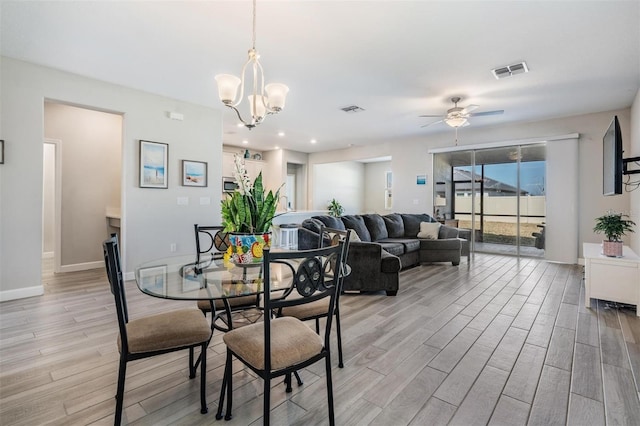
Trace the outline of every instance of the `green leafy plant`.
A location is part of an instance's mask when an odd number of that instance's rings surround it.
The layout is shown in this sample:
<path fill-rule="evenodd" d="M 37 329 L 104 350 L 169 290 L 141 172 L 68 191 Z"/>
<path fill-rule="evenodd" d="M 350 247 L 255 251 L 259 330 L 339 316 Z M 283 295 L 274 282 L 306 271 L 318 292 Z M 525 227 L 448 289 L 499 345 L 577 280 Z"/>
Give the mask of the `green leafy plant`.
<path fill-rule="evenodd" d="M 261 171 L 252 183 L 245 169 L 244 161 L 238 154 L 234 156 L 235 167 L 234 175 L 239 186 L 233 193 L 228 195 L 221 203 L 222 223 L 226 232 L 250 233 L 266 233 L 270 230 L 279 198 L 280 187 L 274 194 L 271 190 L 267 193 L 263 186 Z"/>
<path fill-rule="evenodd" d="M 329 202 L 328 206 L 329 214 L 330 216 L 339 217 L 343 214 L 344 210 L 344 209 L 340 203 L 334 198 Z"/>
<path fill-rule="evenodd" d="M 594 232 L 599 233 L 604 233 L 608 241 L 613 242 L 620 242 L 622 236 L 626 235 L 627 232 L 634 232 L 633 227 L 636 224 L 632 221 L 623 218 L 630 216 L 620 213 L 609 212 L 601 217 L 596 218 L 596 225 L 593 229 Z"/>

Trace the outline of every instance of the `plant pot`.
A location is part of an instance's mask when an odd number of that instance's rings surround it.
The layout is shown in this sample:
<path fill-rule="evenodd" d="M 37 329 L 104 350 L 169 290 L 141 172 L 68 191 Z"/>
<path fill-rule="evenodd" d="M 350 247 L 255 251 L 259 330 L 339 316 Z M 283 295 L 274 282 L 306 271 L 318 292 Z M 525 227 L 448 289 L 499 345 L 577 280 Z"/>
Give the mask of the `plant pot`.
<path fill-rule="evenodd" d="M 248 233 L 229 233 L 230 247 L 230 259 L 233 263 L 240 264 L 253 264 L 262 262 L 263 256 L 263 248 L 271 246 L 271 232 L 252 234 Z"/>
<path fill-rule="evenodd" d="M 623 242 L 607 241 L 603 240 L 602 245 L 603 251 L 603 255 L 610 257 L 622 257 L 623 253 Z"/>

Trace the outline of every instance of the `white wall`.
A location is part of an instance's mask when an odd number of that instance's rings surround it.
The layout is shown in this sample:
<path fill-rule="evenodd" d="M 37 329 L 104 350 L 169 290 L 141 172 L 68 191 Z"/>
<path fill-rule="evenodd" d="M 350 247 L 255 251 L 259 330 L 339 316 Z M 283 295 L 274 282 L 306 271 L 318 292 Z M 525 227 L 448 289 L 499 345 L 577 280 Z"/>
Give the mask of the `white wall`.
<path fill-rule="evenodd" d="M 60 260 L 62 266 L 84 264 L 91 264 L 95 267 L 104 262 L 101 243 L 109 236 L 105 216 L 107 209 L 119 211 L 121 198 L 122 116 L 51 102 L 45 102 L 44 122 L 45 138 L 60 140 L 61 154 L 61 247 Z"/>
<path fill-rule="evenodd" d="M 640 89 L 636 94 L 631 110 L 630 117 L 630 140 L 629 149 L 625 154 L 625 158 L 632 157 L 640 157 Z M 629 239 L 631 247 L 636 254 L 640 254 L 640 187 L 630 193 L 630 211 L 631 219 L 636 223 L 635 232 L 630 235 Z M 640 174 L 630 175 L 632 181 L 640 181 Z M 631 166 L 635 170 L 639 170 L 640 166 L 635 165 Z"/>
<path fill-rule="evenodd" d="M 339 163 L 321 164 L 314 165 L 312 172 L 314 185 L 313 188 L 314 199 L 313 210 L 326 210 L 329 202 L 334 198 L 343 206 L 345 215 L 350 214 L 357 214 L 362 212 L 364 207 L 364 194 L 362 190 L 364 187 L 364 167 L 363 163 L 357 162 L 337 162 Z"/>
<path fill-rule="evenodd" d="M 543 140 L 547 137 L 579 133 L 578 152 L 579 191 L 578 196 L 578 242 L 598 242 L 602 237 L 592 232 L 594 218 L 611 209 L 618 211 L 630 211 L 630 193 L 611 197 L 602 197 L 602 138 L 614 114 L 619 117 L 623 135 L 625 152 L 630 152 L 631 147 L 630 126 L 631 118 L 629 109 L 620 110 L 547 120 L 538 122 L 522 123 L 497 127 L 474 128 L 473 125 L 459 131 L 458 145 L 472 145 L 495 142 L 526 140 L 534 139 Z M 337 151 L 309 154 L 310 164 L 362 159 L 388 155 L 392 157 L 392 168 L 394 172 L 394 212 L 422 212 L 431 213 L 433 200 L 432 189 L 432 161 L 427 153 L 429 149 L 454 146 L 453 130 L 448 130 L 444 133 L 379 145 L 365 149 L 361 147 Z M 415 185 L 416 174 L 427 174 L 427 185 Z M 578 258 L 582 255 L 582 244 L 578 244 Z M 637 139 L 635 149 L 639 149 Z M 638 205 L 636 197 L 634 206 Z"/>
<path fill-rule="evenodd" d="M 364 167 L 365 171 L 364 188 L 364 212 L 369 213 L 388 214 L 394 210 L 385 210 L 386 172 L 392 171 L 391 166 L 391 161 L 365 163 Z"/>
<path fill-rule="evenodd" d="M 220 186 L 215 184 L 221 180 L 222 127 L 220 111 L 134 90 L 56 70 L 2 57 L 0 67 L 1 114 L 0 123 L 5 144 L 5 162 L 0 169 L 0 300 L 41 294 L 42 199 L 44 118 L 44 100 L 50 99 L 111 112 L 124 114 L 124 130 L 122 151 L 122 212 L 123 260 L 125 271 L 130 272 L 141 262 L 170 254 L 170 243 L 177 243 L 178 252 L 193 252 L 193 223 L 218 223 L 220 219 Z M 138 188 L 138 156 L 140 139 L 169 143 L 168 189 Z M 209 188 L 198 188 L 181 186 L 181 159 L 209 162 Z M 177 111 L 184 115 L 184 121 L 169 120 L 167 111 Z M 188 197 L 189 206 L 177 206 L 177 197 Z M 200 197 L 209 198 L 210 204 L 200 205 Z"/>

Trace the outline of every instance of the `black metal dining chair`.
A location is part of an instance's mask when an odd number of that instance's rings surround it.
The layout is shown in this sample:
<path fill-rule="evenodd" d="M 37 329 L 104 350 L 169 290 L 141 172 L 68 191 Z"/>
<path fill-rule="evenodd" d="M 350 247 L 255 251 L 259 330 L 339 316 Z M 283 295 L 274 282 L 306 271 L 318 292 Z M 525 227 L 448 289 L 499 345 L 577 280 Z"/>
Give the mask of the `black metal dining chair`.
<path fill-rule="evenodd" d="M 264 293 L 263 297 L 265 314 L 263 322 L 232 330 L 222 336 L 227 348 L 227 356 L 224 377 L 216 419 L 221 419 L 226 395 L 226 420 L 232 419 L 232 381 L 233 357 L 237 358 L 264 381 L 263 393 L 263 425 L 269 425 L 271 380 L 280 376 L 286 376 L 321 360 L 325 360 L 328 411 L 330 424 L 335 425 L 334 414 L 331 369 L 330 336 L 334 307 L 339 284 L 340 275 L 332 272 L 332 265 L 341 265 L 345 245 L 341 243 L 334 246 L 302 251 L 291 251 L 271 252 L 268 248 L 264 252 L 263 266 L 264 272 Z M 326 304 L 326 321 L 323 335 L 318 335 L 302 321 L 294 317 L 283 317 L 271 318 L 271 314 L 281 309 L 319 301 L 326 298 L 330 301 Z M 280 268 L 287 268 L 291 271 L 292 286 L 298 293 L 296 298 L 271 298 L 271 268 L 272 264 L 280 264 Z"/>
<path fill-rule="evenodd" d="M 120 354 L 119 368 L 116 397 L 115 426 L 121 423 L 127 362 L 185 349 L 189 349 L 189 378 L 195 378 L 197 366 L 194 363 L 194 348 L 200 347 L 200 387 L 201 413 L 205 414 L 208 410 L 206 403 L 206 352 L 212 333 L 212 329 L 206 319 L 197 309 L 183 309 L 149 316 L 129 321 L 123 277 L 121 268 L 118 241 L 115 233 L 102 244 L 108 280 L 114 297 L 119 328 L 118 347 Z"/>
<path fill-rule="evenodd" d="M 337 245 L 341 242 L 345 245 L 341 273 L 339 277 L 338 288 L 333 315 L 335 316 L 336 328 L 336 334 L 338 350 L 338 364 L 339 368 L 344 368 L 339 307 L 340 305 L 340 295 L 342 291 L 342 286 L 346 272 L 346 262 L 348 257 L 349 243 L 352 230 L 342 230 L 321 226 L 319 234 L 319 247 Z M 327 306 L 328 300 L 324 299 L 315 302 L 294 306 L 281 308 L 277 313 L 277 316 L 291 316 L 304 321 L 315 320 L 315 331 L 320 335 L 320 319 L 324 318 L 328 315 Z M 285 379 L 286 389 L 287 392 L 291 392 L 291 378 L 289 374 Z M 296 378 L 298 386 L 302 386 L 303 382 L 297 370 L 294 374 Z M 283 296 L 289 298 L 290 291 Z M 335 272 L 335 265 L 332 266 Z"/>
<path fill-rule="evenodd" d="M 254 295 L 242 296 L 225 299 L 229 305 L 230 312 L 226 312 L 225 301 L 219 299 L 212 302 L 216 312 L 212 315 L 211 321 L 214 328 L 220 331 L 225 332 L 232 328 L 254 323 L 261 318 L 263 312 L 259 309 L 260 299 L 260 295 Z M 196 265 L 200 265 L 206 255 L 218 258 L 221 258 L 230 245 L 228 232 L 225 232 L 223 226 L 206 226 L 194 224 L 196 251 Z M 212 311 L 211 302 L 206 300 L 201 300 L 197 302 L 197 306 L 205 316 Z"/>

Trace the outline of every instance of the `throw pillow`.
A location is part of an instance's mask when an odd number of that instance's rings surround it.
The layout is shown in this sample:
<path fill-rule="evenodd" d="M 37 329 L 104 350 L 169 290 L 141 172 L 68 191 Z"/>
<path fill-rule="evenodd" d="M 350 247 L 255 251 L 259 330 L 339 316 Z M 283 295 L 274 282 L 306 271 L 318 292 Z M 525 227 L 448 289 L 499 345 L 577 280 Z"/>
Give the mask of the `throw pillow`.
<path fill-rule="evenodd" d="M 350 242 L 361 242 L 361 240 L 358 235 L 356 231 L 353 229 L 351 229 Z"/>
<path fill-rule="evenodd" d="M 418 238 L 431 239 L 438 239 L 439 228 L 441 224 L 438 222 L 433 223 L 427 222 L 420 222 L 420 231 L 417 235 Z"/>

